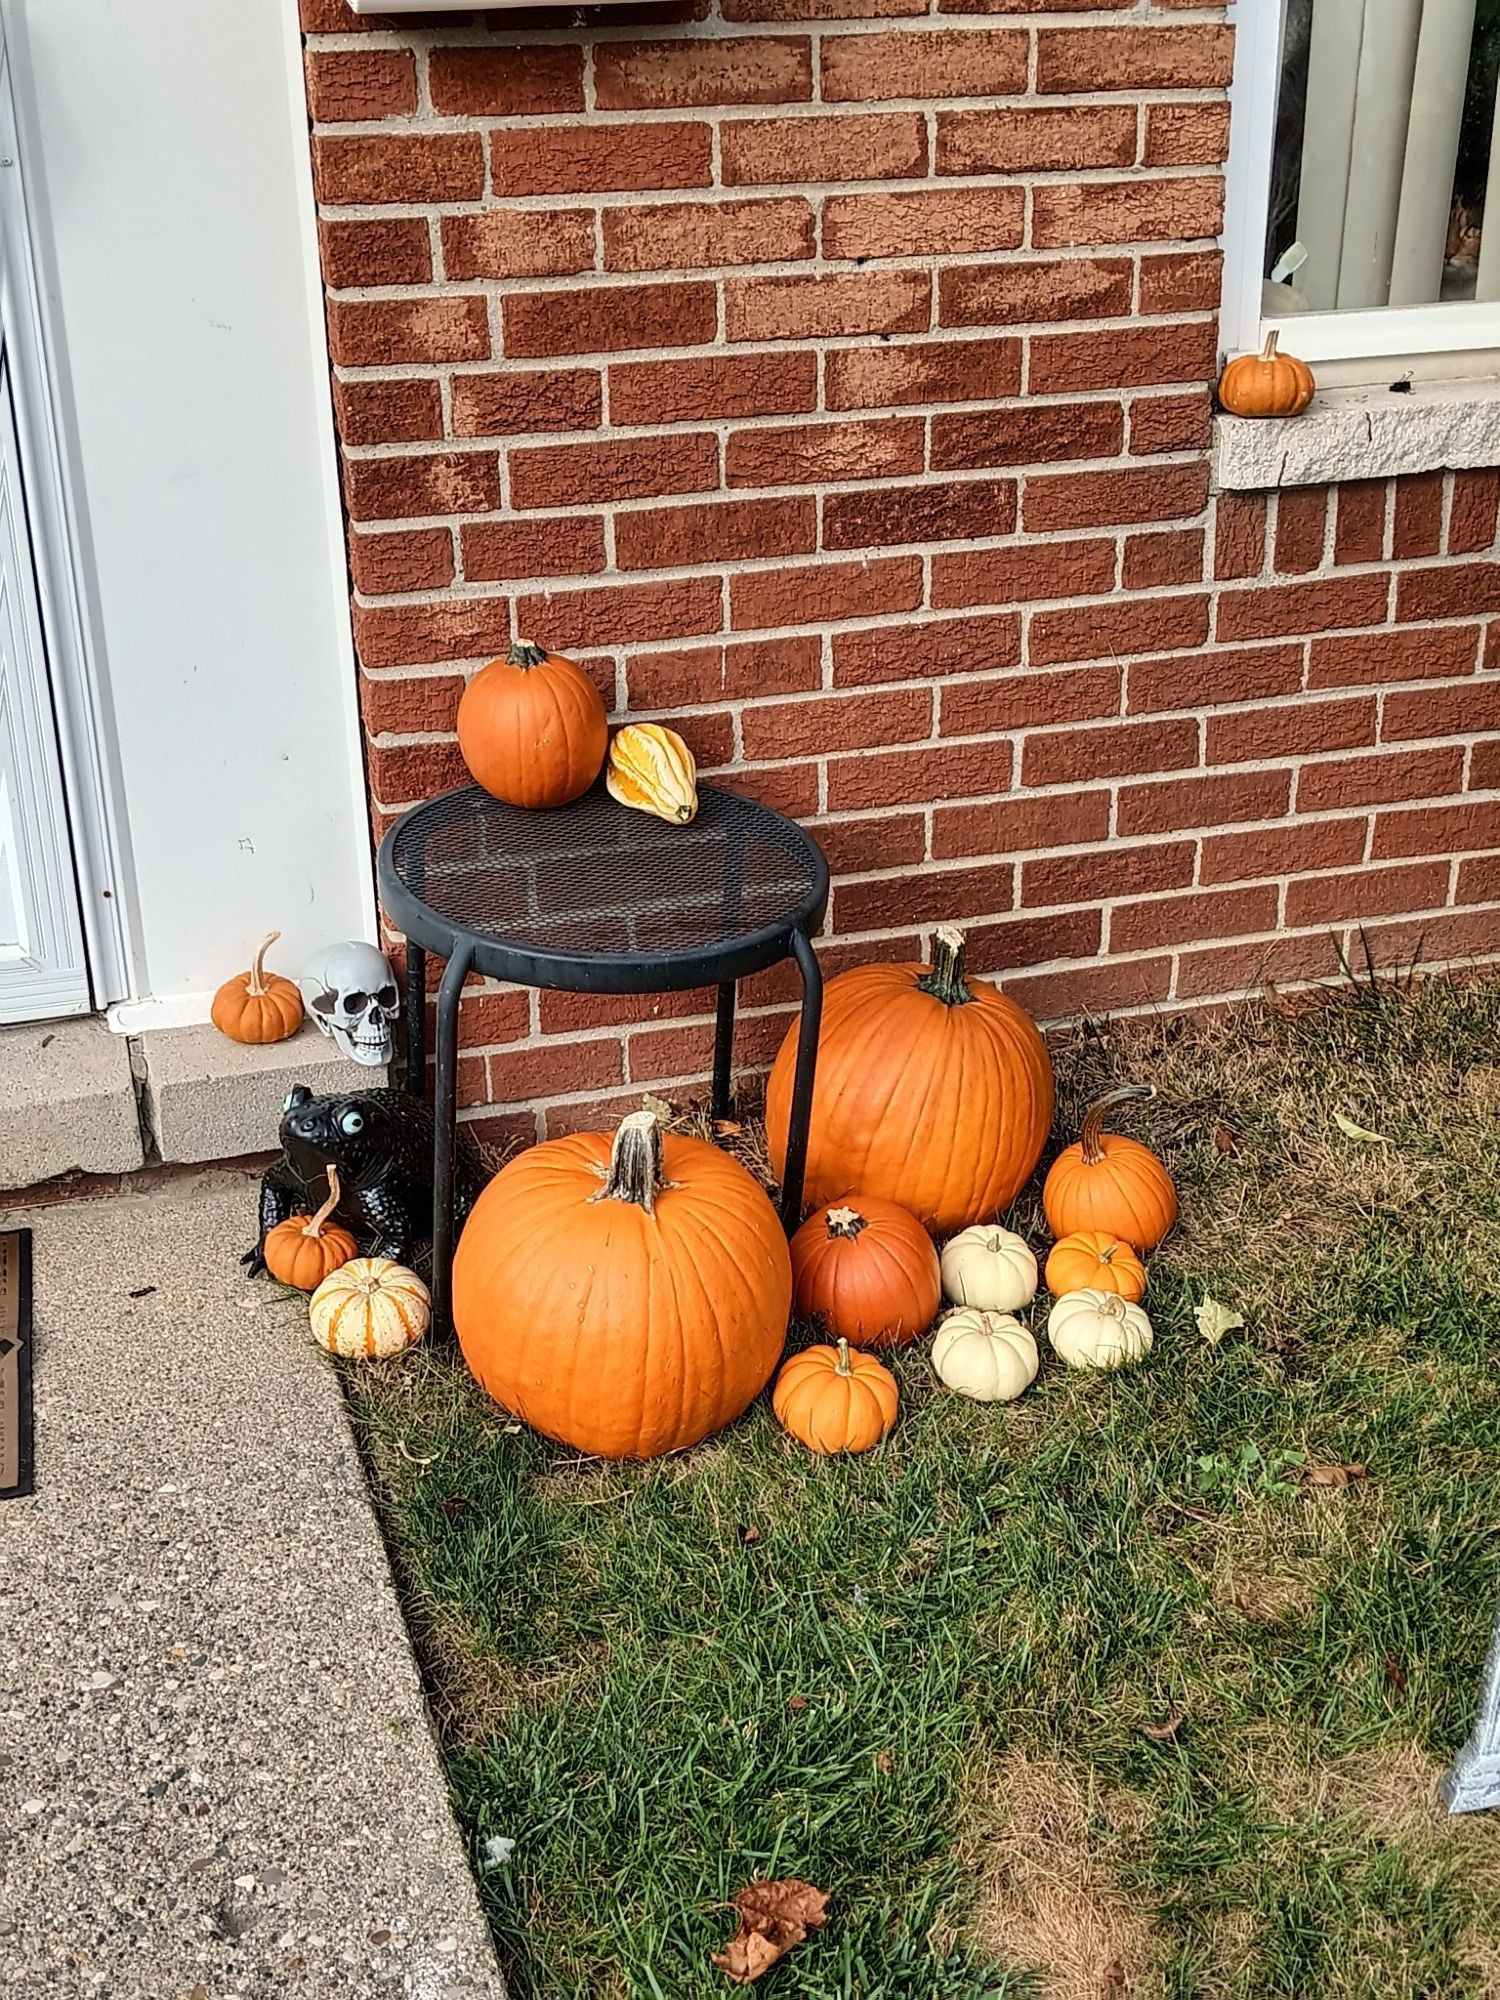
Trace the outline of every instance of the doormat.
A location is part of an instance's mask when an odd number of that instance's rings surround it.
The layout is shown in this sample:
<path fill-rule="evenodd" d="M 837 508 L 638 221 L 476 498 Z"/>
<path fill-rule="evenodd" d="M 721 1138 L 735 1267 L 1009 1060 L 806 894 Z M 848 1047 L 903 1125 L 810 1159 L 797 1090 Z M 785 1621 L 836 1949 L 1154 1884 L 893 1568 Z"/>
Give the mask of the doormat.
<path fill-rule="evenodd" d="M 0 1233 L 0 1501 L 30 1494 L 34 1486 L 34 1441 L 32 1387 L 32 1231 L 24 1228 Z"/>

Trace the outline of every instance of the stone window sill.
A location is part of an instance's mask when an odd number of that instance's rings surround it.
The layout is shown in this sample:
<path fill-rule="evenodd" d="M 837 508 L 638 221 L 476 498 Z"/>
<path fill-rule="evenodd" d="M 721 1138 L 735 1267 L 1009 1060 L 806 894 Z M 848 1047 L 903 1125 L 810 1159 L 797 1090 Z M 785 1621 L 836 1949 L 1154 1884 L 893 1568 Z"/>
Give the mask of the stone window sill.
<path fill-rule="evenodd" d="M 1214 420 L 1213 475 L 1217 490 L 1252 491 L 1382 478 L 1443 469 L 1462 470 L 1500 466 L 1500 378 L 1412 383 L 1409 393 L 1395 393 L 1389 388 L 1333 388 L 1319 393 L 1301 417 L 1283 419 L 1247 419 L 1220 413 Z"/>

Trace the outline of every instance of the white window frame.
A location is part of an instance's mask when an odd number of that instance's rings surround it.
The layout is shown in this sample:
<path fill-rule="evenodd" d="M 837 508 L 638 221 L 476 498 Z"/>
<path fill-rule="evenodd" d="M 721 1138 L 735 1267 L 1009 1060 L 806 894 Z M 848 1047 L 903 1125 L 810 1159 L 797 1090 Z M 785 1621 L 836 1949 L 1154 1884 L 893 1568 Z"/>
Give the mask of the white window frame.
<path fill-rule="evenodd" d="M 1500 302 L 1441 304 L 1265 317 L 1261 311 L 1262 266 L 1269 205 L 1284 0 L 1229 0 L 1229 16 L 1237 31 L 1231 101 L 1231 147 L 1227 173 L 1225 226 L 1222 241 L 1226 256 L 1220 338 L 1227 356 L 1259 350 L 1269 332 L 1276 329 L 1299 356 L 1313 363 L 1380 363 L 1371 375 L 1389 376 L 1392 362 L 1421 361 L 1434 356 L 1464 356 L 1460 372 L 1470 377 L 1478 364 L 1485 372 L 1500 371 Z"/>

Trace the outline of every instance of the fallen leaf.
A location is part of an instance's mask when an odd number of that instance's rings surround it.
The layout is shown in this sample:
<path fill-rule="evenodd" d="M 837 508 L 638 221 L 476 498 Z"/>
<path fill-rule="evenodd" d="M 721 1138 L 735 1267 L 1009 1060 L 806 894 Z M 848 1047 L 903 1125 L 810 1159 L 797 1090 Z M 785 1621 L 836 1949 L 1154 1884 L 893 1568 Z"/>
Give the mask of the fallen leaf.
<path fill-rule="evenodd" d="M 877 1770 L 883 1775 L 888 1775 L 893 1771 L 895 1763 L 894 1754 L 887 1748 L 878 1753 L 875 1760 Z"/>
<path fill-rule="evenodd" d="M 1101 2000 L 1121 2000 L 1129 1991 L 1128 1974 L 1122 1961 L 1117 1956 L 1104 1967 L 1101 1977 Z"/>
<path fill-rule="evenodd" d="M 712 1120 L 712 1130 L 717 1137 L 727 1137 L 736 1136 L 742 1133 L 744 1128 L 742 1122 L 729 1118 Z"/>
<path fill-rule="evenodd" d="M 808 1701 L 806 1697 L 800 1694 L 795 1694 L 789 1698 L 787 1705 L 789 1710 L 795 1713 L 800 1713 L 806 1710 L 808 1706 Z"/>
<path fill-rule="evenodd" d="M 741 1526 L 738 1531 L 739 1540 L 743 1544 L 752 1544 L 758 1542 L 761 1538 L 761 1531 L 754 1523 Z"/>
<path fill-rule="evenodd" d="M 1408 1679 L 1400 1663 L 1394 1654 L 1387 1652 L 1384 1663 L 1387 1679 L 1398 1695 L 1404 1696 L 1408 1690 Z"/>
<path fill-rule="evenodd" d="M 1221 1124 L 1214 1127 L 1213 1140 L 1216 1151 L 1222 1156 L 1238 1156 L 1240 1149 L 1240 1142 L 1238 1136 L 1231 1128 Z"/>
<path fill-rule="evenodd" d="M 1227 1333 L 1245 1327 L 1243 1316 L 1221 1302 L 1206 1294 L 1195 1314 L 1196 1323 L 1205 1343 L 1216 1348 Z"/>
<path fill-rule="evenodd" d="M 711 1963 L 736 1983 L 749 1984 L 826 1921 L 827 1894 L 797 1877 L 749 1884 L 733 1898 L 732 1906 L 739 1914 L 740 1926 L 723 1951 L 712 1955 Z"/>
<path fill-rule="evenodd" d="M 1379 1144 L 1391 1144 L 1390 1140 L 1385 1136 L 1361 1126 L 1341 1112 L 1334 1110 L 1334 1121 L 1339 1130 L 1347 1137 L 1356 1141 Z"/>
<path fill-rule="evenodd" d="M 1175 1712 L 1162 1723 L 1138 1725 L 1140 1733 L 1151 1741 L 1163 1743 L 1169 1743 L 1175 1740 L 1182 1726 L 1184 1718 L 1181 1713 Z"/>
<path fill-rule="evenodd" d="M 1300 1475 L 1303 1484 L 1337 1490 L 1345 1489 L 1354 1481 L 1367 1477 L 1367 1468 L 1362 1464 L 1351 1463 L 1328 1465 L 1310 1465 L 1302 1467 Z"/>
<path fill-rule="evenodd" d="M 438 1501 L 439 1509 L 447 1520 L 454 1521 L 469 1505 L 468 1500 L 461 1496 L 449 1496 Z"/>

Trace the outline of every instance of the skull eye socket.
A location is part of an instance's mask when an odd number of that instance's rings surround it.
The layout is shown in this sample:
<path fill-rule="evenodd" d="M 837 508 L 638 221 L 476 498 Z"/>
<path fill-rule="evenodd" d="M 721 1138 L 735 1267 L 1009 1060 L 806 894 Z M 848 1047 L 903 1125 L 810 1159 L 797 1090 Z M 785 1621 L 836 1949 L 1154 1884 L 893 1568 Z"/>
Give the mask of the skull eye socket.
<path fill-rule="evenodd" d="M 343 1113 L 339 1120 L 340 1129 L 345 1136 L 354 1137 L 363 1130 L 365 1121 L 362 1113 L 358 1109 L 350 1108 Z"/>
<path fill-rule="evenodd" d="M 361 989 L 351 989 L 342 995 L 344 1011 L 353 1014 L 363 1013 L 369 1004 L 369 996 Z"/>
<path fill-rule="evenodd" d="M 374 996 L 377 1005 L 383 1009 L 393 1009 L 397 1003 L 397 990 L 394 985 L 388 984 L 381 987 Z"/>

